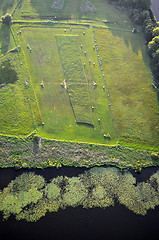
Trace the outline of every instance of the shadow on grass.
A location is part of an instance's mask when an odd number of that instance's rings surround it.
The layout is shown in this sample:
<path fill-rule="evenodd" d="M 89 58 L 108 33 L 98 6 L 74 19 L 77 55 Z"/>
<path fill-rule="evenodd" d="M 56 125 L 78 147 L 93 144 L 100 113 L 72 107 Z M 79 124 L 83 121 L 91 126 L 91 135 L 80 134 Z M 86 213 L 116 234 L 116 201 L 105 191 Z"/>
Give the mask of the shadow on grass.
<path fill-rule="evenodd" d="M 0 88 L 1 88 L 7 84 L 11 84 L 9 83 L 14 84 L 18 79 L 18 77 L 16 72 L 12 67 L 9 60 L 8 60 L 4 62 L 0 65 Z"/>
<path fill-rule="evenodd" d="M 5 54 L 9 49 L 10 43 L 10 26 L 6 24 L 2 23 L 1 26 L 0 30 L 0 34 L 1 50 L 1 54 Z"/>
<path fill-rule="evenodd" d="M 2 13 L 5 14 L 8 10 L 9 9 L 13 7 L 14 0 L 8 0 L 10 1 L 5 0 L 1 0 L 0 3 L 0 9 L 2 9 Z"/>
<path fill-rule="evenodd" d="M 54 1 L 52 0 L 44 0 L 46 1 L 40 0 L 30 0 L 30 3 L 32 7 L 38 14 L 40 18 L 49 17 L 54 16 L 56 14 L 52 9 L 51 7 Z M 57 15 L 59 15 L 59 12 L 57 12 Z"/>
<path fill-rule="evenodd" d="M 79 18 L 79 13 L 78 13 L 80 5 L 80 1 L 78 0 L 74 0 L 72 3 L 72 0 L 65 0 L 64 5 L 61 11 L 55 11 L 52 9 L 52 5 L 54 1 L 55 0 L 44 0 L 46 1 L 40 0 L 30 0 L 30 3 L 33 9 L 38 13 L 40 19 L 41 18 L 53 18 L 53 20 L 56 15 L 56 20 L 67 20 L 73 18 Z"/>
<path fill-rule="evenodd" d="M 131 47 L 134 53 L 135 52 L 137 55 L 140 48 L 141 48 L 141 44 L 137 41 L 135 41 L 133 40 L 137 38 L 136 34 L 137 36 L 137 33 L 133 33 L 130 31 L 124 31 L 124 28 L 123 30 L 113 29 L 110 28 L 110 30 L 114 37 L 118 37 L 123 39 L 126 46 L 128 47 L 132 46 Z"/>
<path fill-rule="evenodd" d="M 85 126 L 90 128 L 94 128 L 94 125 L 87 123 L 80 122 L 76 122 L 77 125 L 80 126 Z"/>

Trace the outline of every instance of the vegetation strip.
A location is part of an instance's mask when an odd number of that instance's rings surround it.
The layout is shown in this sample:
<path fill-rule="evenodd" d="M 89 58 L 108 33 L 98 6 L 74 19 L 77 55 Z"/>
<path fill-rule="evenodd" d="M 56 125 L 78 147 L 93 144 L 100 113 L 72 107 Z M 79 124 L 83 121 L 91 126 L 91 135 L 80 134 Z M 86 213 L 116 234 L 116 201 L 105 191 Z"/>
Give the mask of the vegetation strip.
<path fill-rule="evenodd" d="M 60 36 L 56 35 L 56 38 L 60 55 L 64 72 L 66 84 L 67 86 L 66 88 L 70 98 L 71 103 L 75 116 L 76 121 L 77 123 L 81 123 L 93 125 L 91 109 L 89 95 L 88 89 L 88 85 L 81 60 L 80 54 L 80 50 L 78 36 L 69 36 L 71 35 L 64 36 Z"/>
<path fill-rule="evenodd" d="M 37 134 L 33 134 L 25 139 L 13 138 L 5 136 L 1 136 L 0 141 L 0 167 L 4 168 L 9 167 L 14 167 L 18 169 L 23 168 L 39 168 L 43 169 L 49 167 L 54 167 L 58 168 L 64 166 L 87 167 L 87 168 L 95 166 L 108 165 L 106 166 L 113 165 L 120 168 L 130 168 L 134 169 L 139 172 L 143 168 L 151 166 L 158 166 L 159 162 L 159 152 L 150 152 L 143 150 L 136 150 L 134 149 L 121 147 L 120 145 L 116 146 L 111 146 L 99 145 L 83 143 L 60 141 L 56 141 L 39 138 Z"/>

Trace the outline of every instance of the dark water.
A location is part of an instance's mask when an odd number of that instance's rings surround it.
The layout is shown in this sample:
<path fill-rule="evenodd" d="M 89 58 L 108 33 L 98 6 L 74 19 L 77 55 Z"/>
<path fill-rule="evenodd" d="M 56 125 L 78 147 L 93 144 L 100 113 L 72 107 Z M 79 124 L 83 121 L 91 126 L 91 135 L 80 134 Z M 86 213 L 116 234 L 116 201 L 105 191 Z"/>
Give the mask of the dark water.
<path fill-rule="evenodd" d="M 59 211 L 58 213 L 50 214 L 50 213 L 36 223 L 27 223 L 22 221 L 16 222 L 13 218 L 6 222 L 0 222 L 0 231 L 1 239 L 13 239 L 20 240 L 35 239 L 44 240 L 42 239 L 62 240 L 66 239 L 73 240 L 86 240 L 115 239 L 144 239 L 149 238 L 153 239 L 158 237 L 159 207 L 154 211 L 149 212 L 149 214 L 144 217 L 135 215 L 122 206 L 116 205 L 118 206 L 107 208 L 106 210 L 100 209 L 91 209 L 87 210 L 79 207 L 74 209 L 69 208 L 64 211 Z"/>
<path fill-rule="evenodd" d="M 158 22 L 159 20 L 159 0 L 152 0 L 152 4 L 151 7 L 154 13 L 157 20 Z"/>
<path fill-rule="evenodd" d="M 68 208 L 65 210 L 61 210 L 56 213 L 48 213 L 36 223 L 28 223 L 24 221 L 16 221 L 14 217 L 10 217 L 7 221 L 3 221 L 1 214 L 0 217 L 0 235 L 1 239 L 14 239 L 18 240 L 23 239 L 47 240 L 51 239 L 60 240 L 66 239 L 82 240 L 117 239 L 115 238 L 131 239 L 149 237 L 152 239 L 157 236 L 158 232 L 159 214 L 159 206 L 154 210 L 150 210 L 146 216 L 137 215 L 127 209 L 123 206 L 116 203 L 115 207 L 106 208 L 105 210 L 100 208 L 90 209 L 83 209 L 82 207 L 74 208 Z M 43 175 L 47 181 L 59 175 L 66 175 L 70 177 L 83 173 L 86 169 L 74 168 L 60 168 L 62 169 L 31 170 L 38 174 Z M 23 170 L 17 171 L 10 169 L 0 169 L 0 188 L 7 186 L 10 181 L 24 172 Z M 137 181 L 146 181 L 152 174 L 158 170 L 158 168 L 147 168 L 139 174 L 132 172 L 137 179 Z"/>

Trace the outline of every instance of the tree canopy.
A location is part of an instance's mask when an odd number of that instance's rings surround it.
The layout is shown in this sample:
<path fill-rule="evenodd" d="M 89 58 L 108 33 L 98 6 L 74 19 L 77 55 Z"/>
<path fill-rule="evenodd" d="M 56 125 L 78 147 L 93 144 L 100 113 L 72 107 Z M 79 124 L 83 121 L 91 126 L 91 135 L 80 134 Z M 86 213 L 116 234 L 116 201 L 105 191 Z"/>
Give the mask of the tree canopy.
<path fill-rule="evenodd" d="M 3 16 L 2 17 L 2 22 L 5 23 L 9 24 L 12 20 L 12 18 L 10 14 L 8 13 L 7 13 Z"/>

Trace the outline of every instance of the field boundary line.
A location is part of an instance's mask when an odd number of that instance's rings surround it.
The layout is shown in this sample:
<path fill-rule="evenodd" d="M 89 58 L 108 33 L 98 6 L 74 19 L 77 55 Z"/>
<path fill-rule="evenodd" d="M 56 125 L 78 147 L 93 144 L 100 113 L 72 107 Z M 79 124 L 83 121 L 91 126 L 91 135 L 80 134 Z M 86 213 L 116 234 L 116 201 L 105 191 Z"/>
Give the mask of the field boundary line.
<path fill-rule="evenodd" d="M 101 143 L 87 142 L 81 141 L 69 140 L 63 139 L 59 140 L 61 139 L 51 138 L 46 138 L 39 135 L 38 136 L 45 140 L 54 141 L 54 142 L 69 143 L 83 144 L 92 145 L 99 146 L 112 147 L 116 147 L 118 145 L 119 141 L 115 141 L 117 142 L 113 144 L 105 144 Z M 18 135 L 1 134 L 0 133 L 0 137 L 3 136 L 1 137 L 5 136 L 3 137 L 15 138 L 19 139 L 23 138 L 21 139 L 26 139 L 31 136 L 31 135 L 35 133 L 35 130 L 25 136 L 23 137 L 22 135 L 16 136 Z M 126 147 L 124 146 L 123 146 L 124 148 Z"/>

